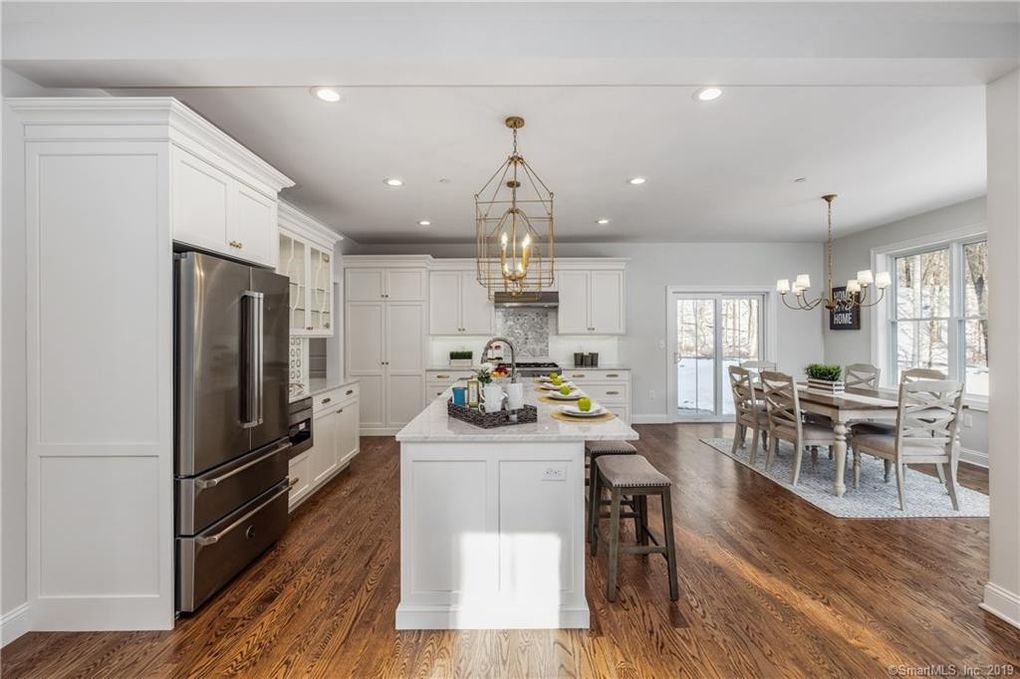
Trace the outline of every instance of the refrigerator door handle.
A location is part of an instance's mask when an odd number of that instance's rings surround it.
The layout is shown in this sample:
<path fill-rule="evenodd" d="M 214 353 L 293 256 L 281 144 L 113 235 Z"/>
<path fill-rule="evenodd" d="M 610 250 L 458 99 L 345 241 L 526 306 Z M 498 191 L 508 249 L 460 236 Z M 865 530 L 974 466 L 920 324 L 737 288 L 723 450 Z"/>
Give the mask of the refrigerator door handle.
<path fill-rule="evenodd" d="M 242 427 L 247 428 L 258 427 L 262 422 L 262 344 L 261 319 L 263 296 L 261 292 L 247 290 L 242 293 L 242 344 L 243 368 Z"/>

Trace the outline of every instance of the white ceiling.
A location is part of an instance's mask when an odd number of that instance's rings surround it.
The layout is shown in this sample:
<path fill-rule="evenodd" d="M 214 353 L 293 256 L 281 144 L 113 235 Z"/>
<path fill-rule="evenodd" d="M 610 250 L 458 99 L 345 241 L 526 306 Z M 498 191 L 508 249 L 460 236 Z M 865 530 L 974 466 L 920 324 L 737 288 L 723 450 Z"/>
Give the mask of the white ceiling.
<path fill-rule="evenodd" d="M 723 97 L 711 103 L 694 102 L 691 87 L 347 88 L 339 105 L 322 104 L 304 88 L 132 90 L 131 94 L 175 95 L 297 181 L 285 197 L 358 242 L 469 241 L 473 236 L 473 197 L 509 152 L 511 139 L 502 121 L 509 114 L 523 115 L 528 123 L 519 135 L 522 152 L 555 195 L 558 238 L 562 240 L 711 241 L 823 239 L 824 193 L 837 192 L 836 230 L 844 234 L 983 194 L 985 182 L 984 89 L 971 87 L 728 87 Z M 383 185 L 385 177 L 400 177 L 406 184 L 397 190 Z M 644 186 L 628 186 L 626 179 L 637 174 L 649 178 Z M 605 227 L 593 223 L 604 215 L 613 221 Z M 433 222 L 427 229 L 416 225 L 421 218 Z"/>
<path fill-rule="evenodd" d="M 837 192 L 836 232 L 845 234 L 984 193 L 984 84 L 1017 66 L 1020 3 L 768 3 L 337 3 L 327 2 L 3 3 L 3 64 L 49 88 L 102 88 L 124 95 L 175 95 L 298 181 L 286 197 L 341 232 L 363 243 L 472 240 L 473 195 L 510 150 L 503 117 L 515 113 L 527 119 L 521 149 L 556 195 L 557 234 L 561 240 L 821 240 L 824 236 L 822 193 Z M 317 84 L 343 85 L 343 102 L 330 106 L 309 97 L 308 87 Z M 706 106 L 690 98 L 697 83 L 720 83 L 727 89 L 723 98 Z M 405 179 L 405 187 L 390 190 L 381 183 L 389 175 Z M 627 176 L 647 175 L 644 187 L 627 186 Z M 593 224 L 601 215 L 613 219 L 605 228 Z"/>

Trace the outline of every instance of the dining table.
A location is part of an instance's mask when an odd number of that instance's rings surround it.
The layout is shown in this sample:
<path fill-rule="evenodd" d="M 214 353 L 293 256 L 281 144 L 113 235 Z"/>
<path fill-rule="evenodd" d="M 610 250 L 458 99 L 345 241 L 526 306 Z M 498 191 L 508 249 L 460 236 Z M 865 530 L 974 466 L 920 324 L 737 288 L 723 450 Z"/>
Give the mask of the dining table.
<path fill-rule="evenodd" d="M 834 434 L 833 454 L 835 465 L 833 484 L 833 493 L 840 498 L 847 492 L 844 480 L 848 447 L 847 440 L 850 424 L 869 421 L 891 422 L 896 419 L 898 408 L 898 401 L 887 397 L 878 391 L 858 388 L 847 388 L 844 392 L 836 393 L 811 388 L 805 383 L 797 383 L 797 390 L 801 412 L 827 417 L 831 420 Z M 855 455 L 854 464 L 854 479 L 858 478 L 860 459 Z M 755 386 L 756 394 L 764 401 L 764 390 L 759 382 Z"/>

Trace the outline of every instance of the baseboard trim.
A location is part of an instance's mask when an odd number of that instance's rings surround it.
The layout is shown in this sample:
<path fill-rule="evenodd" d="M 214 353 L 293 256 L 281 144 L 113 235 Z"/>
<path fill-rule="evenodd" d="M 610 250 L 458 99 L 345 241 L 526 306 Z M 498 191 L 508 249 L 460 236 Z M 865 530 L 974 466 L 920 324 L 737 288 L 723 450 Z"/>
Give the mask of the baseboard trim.
<path fill-rule="evenodd" d="M 359 436 L 392 436 L 397 434 L 403 427 L 367 427 L 369 428 L 362 427 L 359 431 Z"/>
<path fill-rule="evenodd" d="M 667 416 L 663 414 L 634 414 L 631 418 L 632 424 L 668 424 L 673 421 Z"/>
<path fill-rule="evenodd" d="M 960 453 L 960 460 L 979 467 L 988 468 L 989 464 L 989 458 L 987 452 L 983 452 L 965 448 L 961 448 Z"/>
<path fill-rule="evenodd" d="M 396 609 L 395 624 L 397 630 L 434 629 L 588 629 L 590 625 L 590 614 L 587 606 L 577 607 L 562 606 L 556 611 L 553 622 L 547 613 L 535 613 L 518 609 L 510 609 L 504 610 L 488 609 L 481 615 L 477 611 L 472 614 L 462 611 L 455 606 L 442 605 L 428 606 L 410 606 L 402 604 Z"/>
<path fill-rule="evenodd" d="M 0 616 L 0 647 L 4 646 L 30 631 L 30 610 L 27 602 L 16 607 L 10 611 Z"/>
<path fill-rule="evenodd" d="M 978 605 L 987 612 L 1020 629 L 1020 596 L 994 583 L 990 582 L 985 584 L 984 593 L 984 601 Z"/>

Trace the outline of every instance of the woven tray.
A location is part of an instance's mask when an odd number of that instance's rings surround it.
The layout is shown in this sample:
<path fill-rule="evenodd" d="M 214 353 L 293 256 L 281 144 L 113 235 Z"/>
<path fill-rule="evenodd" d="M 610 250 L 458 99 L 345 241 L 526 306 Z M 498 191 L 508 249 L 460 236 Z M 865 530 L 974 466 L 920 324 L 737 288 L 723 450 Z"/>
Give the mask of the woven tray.
<path fill-rule="evenodd" d="M 517 411 L 518 417 L 516 422 L 510 422 L 510 411 L 504 410 L 493 413 L 485 413 L 465 406 L 455 405 L 451 398 L 447 404 L 448 415 L 478 427 L 487 429 L 496 427 L 537 422 L 537 407 L 525 404 L 523 408 Z"/>

